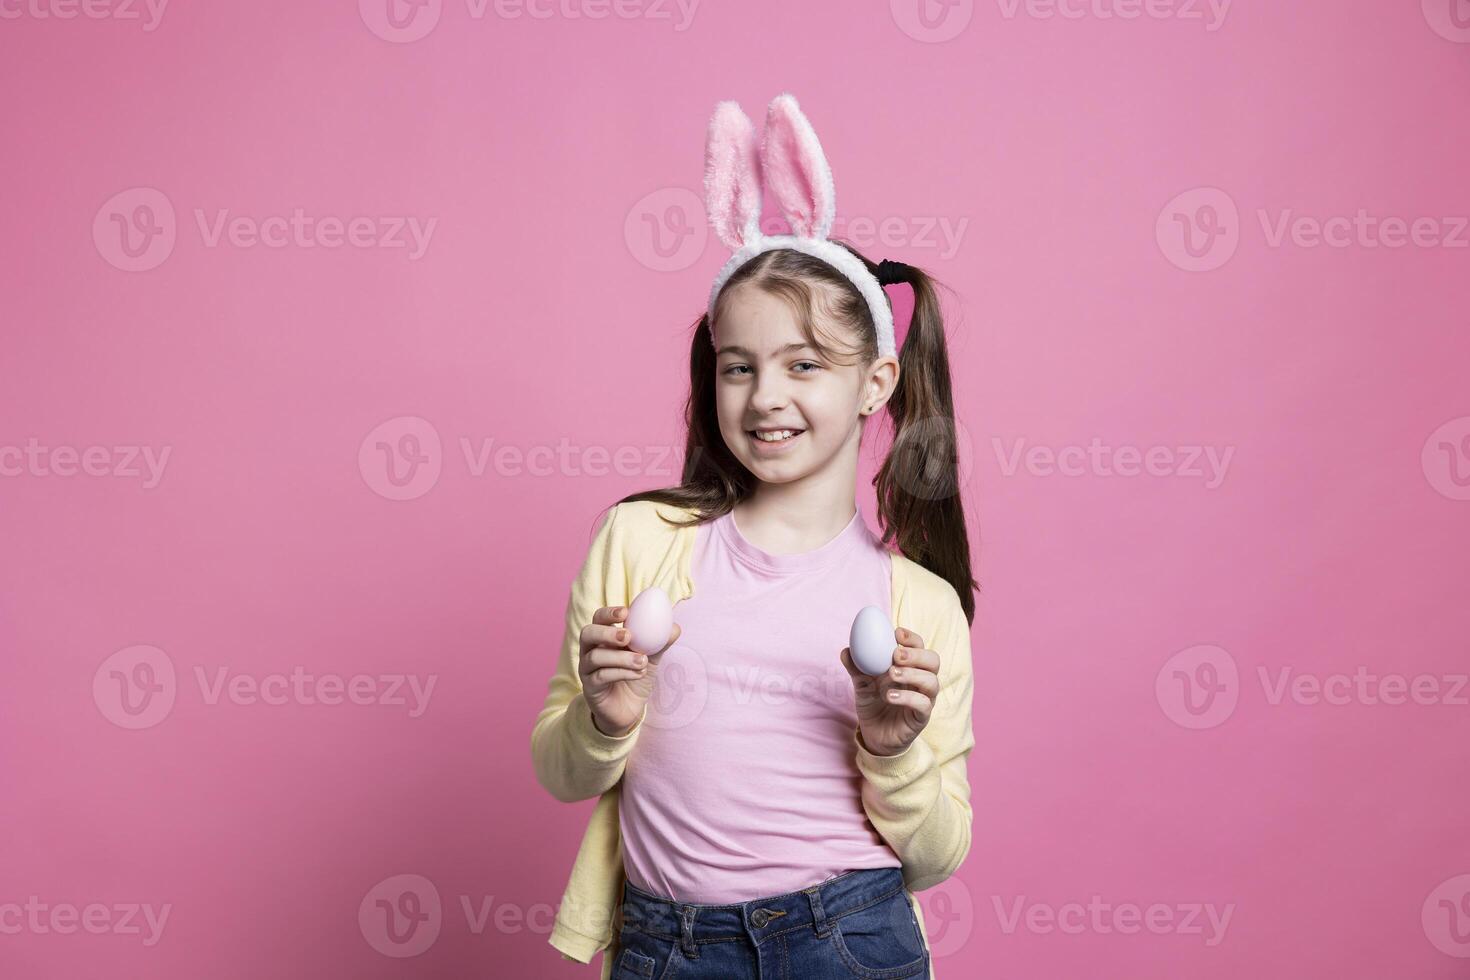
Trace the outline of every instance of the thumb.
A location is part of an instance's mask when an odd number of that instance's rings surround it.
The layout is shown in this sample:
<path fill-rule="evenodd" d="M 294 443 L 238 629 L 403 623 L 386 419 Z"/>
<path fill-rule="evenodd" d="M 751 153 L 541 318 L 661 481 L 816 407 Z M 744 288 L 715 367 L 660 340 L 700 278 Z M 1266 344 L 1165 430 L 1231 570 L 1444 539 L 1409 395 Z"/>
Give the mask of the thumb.
<path fill-rule="evenodd" d="M 855 665 L 851 658 L 850 647 L 844 647 L 841 652 L 840 658 L 850 677 L 856 683 L 866 677 Z"/>
<path fill-rule="evenodd" d="M 681 626 L 675 623 L 669 640 L 662 649 L 648 656 L 650 664 L 656 664 L 660 662 L 662 657 L 678 640 L 682 632 Z"/>

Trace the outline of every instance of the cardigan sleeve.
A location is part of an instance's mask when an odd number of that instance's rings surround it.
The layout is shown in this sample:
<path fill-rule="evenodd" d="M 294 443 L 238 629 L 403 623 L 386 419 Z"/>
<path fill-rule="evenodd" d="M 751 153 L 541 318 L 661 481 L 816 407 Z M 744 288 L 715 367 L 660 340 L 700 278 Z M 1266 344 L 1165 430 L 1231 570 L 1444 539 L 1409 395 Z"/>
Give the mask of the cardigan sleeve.
<path fill-rule="evenodd" d="M 905 884 L 913 891 L 934 887 L 956 871 L 970 850 L 972 813 L 967 765 L 974 742 L 972 727 L 973 678 L 970 625 L 951 586 L 942 613 L 936 618 L 932 636 L 921 635 L 926 647 L 939 655 L 940 690 L 927 725 L 904 751 L 894 756 L 876 756 L 869 751 L 855 731 L 856 765 L 862 775 L 861 796 L 868 817 L 902 862 Z"/>
<path fill-rule="evenodd" d="M 643 715 L 628 734 L 617 738 L 603 733 L 594 725 L 578 671 L 581 629 L 592 622 L 594 611 L 608 604 L 608 580 L 613 577 L 624 578 L 614 564 L 621 561 L 618 508 L 615 504 L 596 532 L 580 571 L 572 584 L 566 608 L 563 637 L 556 671 L 549 683 L 548 695 L 532 729 L 531 750 L 537 780 L 557 801 L 572 802 L 599 796 L 619 782 L 641 725 Z"/>

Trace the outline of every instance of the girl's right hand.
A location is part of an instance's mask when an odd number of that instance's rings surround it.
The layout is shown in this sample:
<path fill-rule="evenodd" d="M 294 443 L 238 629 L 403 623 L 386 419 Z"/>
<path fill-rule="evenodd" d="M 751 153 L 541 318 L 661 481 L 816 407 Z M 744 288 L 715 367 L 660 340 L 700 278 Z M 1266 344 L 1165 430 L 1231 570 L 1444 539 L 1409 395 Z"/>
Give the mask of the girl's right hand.
<path fill-rule="evenodd" d="M 676 622 L 669 643 L 650 657 L 644 657 L 628 647 L 630 631 L 614 624 L 623 623 L 628 613 L 628 606 L 599 608 L 594 614 L 593 622 L 582 629 L 580 636 L 579 674 L 583 685 L 583 695 L 591 710 L 595 726 L 606 735 L 619 738 L 630 733 L 640 717 L 654 687 L 654 678 L 663 655 L 682 633 Z"/>

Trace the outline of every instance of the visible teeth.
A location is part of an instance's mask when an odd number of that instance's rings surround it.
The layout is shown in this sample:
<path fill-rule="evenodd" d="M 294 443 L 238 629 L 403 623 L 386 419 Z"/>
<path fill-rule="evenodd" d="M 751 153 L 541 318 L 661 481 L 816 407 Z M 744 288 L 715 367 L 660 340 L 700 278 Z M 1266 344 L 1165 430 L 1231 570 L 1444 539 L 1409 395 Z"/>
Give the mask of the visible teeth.
<path fill-rule="evenodd" d="M 758 431 L 755 433 L 756 437 L 762 441 L 772 442 L 783 441 L 797 434 L 797 430 L 776 430 L 778 431 L 764 432 Z"/>

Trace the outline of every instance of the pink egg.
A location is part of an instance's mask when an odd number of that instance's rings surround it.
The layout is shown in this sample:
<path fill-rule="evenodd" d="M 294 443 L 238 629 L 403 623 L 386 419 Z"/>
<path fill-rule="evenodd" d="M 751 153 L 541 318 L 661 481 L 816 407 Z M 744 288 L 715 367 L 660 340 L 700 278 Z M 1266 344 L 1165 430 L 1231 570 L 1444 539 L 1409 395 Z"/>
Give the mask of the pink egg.
<path fill-rule="evenodd" d="M 631 635 L 629 647 L 637 652 L 650 655 L 658 652 L 669 642 L 673 627 L 673 611 L 671 601 L 663 589 L 653 585 L 639 593 L 630 604 L 625 624 Z"/>

